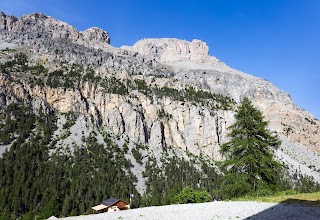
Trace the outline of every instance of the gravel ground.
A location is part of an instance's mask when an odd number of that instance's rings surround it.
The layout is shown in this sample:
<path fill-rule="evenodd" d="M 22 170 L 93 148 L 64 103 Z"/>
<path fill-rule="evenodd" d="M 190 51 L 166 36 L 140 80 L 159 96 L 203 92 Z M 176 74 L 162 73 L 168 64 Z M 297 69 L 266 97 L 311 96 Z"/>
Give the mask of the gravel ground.
<path fill-rule="evenodd" d="M 272 219 L 281 220 L 288 219 L 293 220 L 297 219 L 310 220 L 320 220 L 320 206 L 291 205 L 271 203 L 253 202 L 231 202 L 217 201 L 219 202 L 214 202 L 198 204 L 190 204 L 174 205 L 142 208 L 125 211 L 99 214 L 64 218 L 66 220 L 105 220 L 103 219 L 114 220 L 124 219 L 133 220 L 172 220 L 176 219 L 191 220 L 197 220 L 195 219 L 204 220 L 227 219 Z"/>

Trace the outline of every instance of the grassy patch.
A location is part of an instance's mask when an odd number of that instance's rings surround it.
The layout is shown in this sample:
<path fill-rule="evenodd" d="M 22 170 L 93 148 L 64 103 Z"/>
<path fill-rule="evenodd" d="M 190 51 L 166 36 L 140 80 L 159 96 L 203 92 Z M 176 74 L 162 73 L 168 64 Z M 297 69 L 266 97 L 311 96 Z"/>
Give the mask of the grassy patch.
<path fill-rule="evenodd" d="M 255 201 L 266 202 L 275 203 L 294 204 L 314 205 L 320 205 L 320 192 L 315 192 L 313 193 L 304 193 L 289 195 L 281 195 L 277 195 L 261 197 L 244 197 L 235 199 L 235 200 L 240 201 Z"/>

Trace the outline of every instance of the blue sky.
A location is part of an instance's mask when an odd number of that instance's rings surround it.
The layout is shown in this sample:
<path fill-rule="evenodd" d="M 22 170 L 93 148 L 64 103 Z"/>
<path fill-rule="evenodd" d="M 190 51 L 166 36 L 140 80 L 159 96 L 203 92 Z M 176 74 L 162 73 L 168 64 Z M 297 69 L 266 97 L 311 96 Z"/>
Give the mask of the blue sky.
<path fill-rule="evenodd" d="M 93 26 L 97 26 L 109 32 L 112 46 L 133 45 L 138 39 L 153 37 L 157 38 L 166 37 L 173 37 L 187 40 L 200 39 L 206 42 L 210 49 L 210 54 L 217 57 L 231 67 L 268 80 L 284 91 L 288 92 L 298 105 L 312 113 L 316 118 L 320 119 L 320 66 L 320 4 L 320 0 L 190 0 L 120 0 L 114 1 L 104 0 L 92 0 L 88 1 L 74 0 L 0 0 L 0 10 L 6 13 L 18 16 L 34 12 L 41 12 L 66 22 L 74 26 L 79 30 L 83 30 Z"/>

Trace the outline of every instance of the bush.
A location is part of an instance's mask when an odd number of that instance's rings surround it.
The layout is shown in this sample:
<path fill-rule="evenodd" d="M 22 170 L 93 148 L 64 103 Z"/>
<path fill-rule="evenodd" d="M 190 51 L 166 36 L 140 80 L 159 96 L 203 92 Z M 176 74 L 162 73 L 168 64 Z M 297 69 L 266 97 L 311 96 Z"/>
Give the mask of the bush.
<path fill-rule="evenodd" d="M 251 187 L 245 179 L 244 175 L 239 174 L 237 175 L 232 175 L 228 174 L 224 176 L 223 180 L 219 194 L 221 194 L 224 200 L 225 199 L 229 199 L 244 196 L 249 194 L 253 191 L 251 191 Z"/>
<path fill-rule="evenodd" d="M 188 186 L 184 188 L 183 189 L 179 194 L 178 194 L 174 196 L 173 201 L 176 204 L 196 203 L 201 203 L 213 201 L 211 196 L 208 192 L 200 190 L 195 190 L 192 188 Z"/>
<path fill-rule="evenodd" d="M 212 201 L 212 197 L 211 196 L 208 192 L 204 191 L 199 191 L 201 190 L 197 191 L 196 190 L 195 197 L 195 203 L 199 203 L 210 202 Z"/>

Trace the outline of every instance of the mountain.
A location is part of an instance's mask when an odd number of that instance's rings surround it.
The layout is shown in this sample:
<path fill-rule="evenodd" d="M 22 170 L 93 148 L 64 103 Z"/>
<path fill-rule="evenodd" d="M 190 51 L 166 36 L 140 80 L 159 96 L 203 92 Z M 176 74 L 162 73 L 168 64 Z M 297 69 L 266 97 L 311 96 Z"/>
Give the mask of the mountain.
<path fill-rule="evenodd" d="M 61 204 L 56 207 L 62 215 L 85 213 L 90 206 L 103 200 L 109 194 L 125 197 L 133 191 L 146 197 L 140 199 L 151 205 L 161 204 L 160 199 L 149 195 L 166 195 L 174 185 L 178 190 L 184 185 L 191 185 L 213 191 L 218 187 L 219 172 L 214 163 L 223 159 L 219 151 L 221 145 L 227 141 L 227 128 L 233 123 L 235 110 L 242 98 L 247 97 L 262 111 L 269 123 L 269 128 L 280 136 L 282 144 L 276 155 L 289 169 L 291 174 L 310 176 L 316 181 L 320 181 L 320 122 L 305 110 L 300 109 L 288 95 L 267 81 L 233 69 L 215 57 L 209 55 L 209 47 L 200 40 L 189 41 L 168 38 L 160 39 L 142 39 L 132 46 L 112 47 L 108 33 L 96 27 L 80 32 L 66 23 L 40 13 L 25 15 L 19 18 L 0 12 L 0 79 L 1 139 L 0 152 L 3 158 L 1 167 L 3 179 L 1 185 L 9 187 L 1 191 L 2 195 L 16 197 L 27 192 L 25 201 L 12 201 L 8 198 L 1 200 L 0 206 L 12 211 L 17 216 L 32 210 L 40 211 L 52 208 L 51 202 Z M 52 181 L 52 188 L 45 193 L 37 189 L 30 177 L 39 178 L 38 184 Z M 30 185 L 9 193 L 15 186 L 27 181 Z M 30 160 L 37 154 L 37 166 L 30 168 Z M 61 181 L 71 188 L 65 191 L 59 191 Z M 14 161 L 23 156 L 24 166 Z M 76 180 L 85 182 L 90 185 L 79 186 Z M 10 160 L 15 166 L 9 169 Z M 44 172 L 40 179 L 37 172 Z M 42 166 L 51 167 L 43 171 Z M 125 182 L 125 187 L 117 187 Z M 29 175 L 30 170 L 34 170 L 33 174 Z M 60 194 L 56 197 L 45 197 Z M 38 195 L 37 199 L 30 195 Z M 25 205 L 31 201 L 33 205 Z M 64 165 L 65 170 L 59 168 Z"/>

